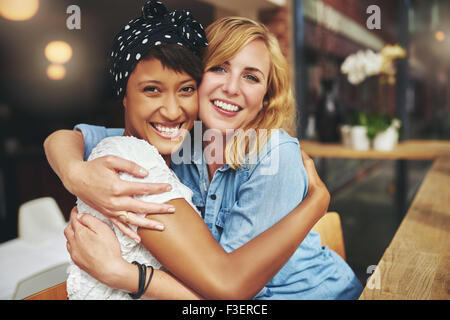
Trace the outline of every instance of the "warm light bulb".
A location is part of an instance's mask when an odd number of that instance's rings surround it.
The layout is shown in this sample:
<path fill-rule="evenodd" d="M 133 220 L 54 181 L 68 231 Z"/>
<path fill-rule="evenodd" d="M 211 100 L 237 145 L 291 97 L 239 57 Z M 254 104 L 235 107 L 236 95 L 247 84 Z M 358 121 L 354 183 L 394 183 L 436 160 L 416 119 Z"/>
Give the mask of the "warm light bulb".
<path fill-rule="evenodd" d="M 61 80 L 65 78 L 66 74 L 66 70 L 64 66 L 56 64 L 51 64 L 47 69 L 47 76 L 52 80 Z"/>
<path fill-rule="evenodd" d="M 438 42 L 443 42 L 445 39 L 445 33 L 442 31 L 440 30 L 435 33 L 435 37 Z"/>
<path fill-rule="evenodd" d="M 62 64 L 66 63 L 67 62 L 71 59 L 72 55 L 72 49 L 70 45 L 65 42 L 61 41 L 52 41 L 46 46 L 45 51 L 45 55 L 48 60 L 53 63 Z"/>
<path fill-rule="evenodd" d="M 0 0 L 0 16 L 1 16 L 9 20 L 18 21 L 22 21 L 30 19 L 37 13 L 39 6 L 39 0 Z"/>

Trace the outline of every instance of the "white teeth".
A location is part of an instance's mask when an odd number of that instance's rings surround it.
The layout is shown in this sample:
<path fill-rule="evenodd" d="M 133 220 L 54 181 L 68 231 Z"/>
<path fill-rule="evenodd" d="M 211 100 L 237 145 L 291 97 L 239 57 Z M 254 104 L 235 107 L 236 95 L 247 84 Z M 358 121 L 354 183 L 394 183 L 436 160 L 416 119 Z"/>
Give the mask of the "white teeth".
<path fill-rule="evenodd" d="M 239 111 L 239 107 L 238 107 L 234 105 L 229 104 L 219 100 L 215 100 L 213 101 L 214 105 L 215 105 L 220 108 L 227 111 L 235 112 Z"/>
<path fill-rule="evenodd" d="M 177 132 L 180 130 L 181 124 L 180 124 L 175 127 L 166 127 L 160 124 L 156 124 L 155 122 L 154 126 L 157 130 L 163 133 L 172 134 L 176 133 Z"/>

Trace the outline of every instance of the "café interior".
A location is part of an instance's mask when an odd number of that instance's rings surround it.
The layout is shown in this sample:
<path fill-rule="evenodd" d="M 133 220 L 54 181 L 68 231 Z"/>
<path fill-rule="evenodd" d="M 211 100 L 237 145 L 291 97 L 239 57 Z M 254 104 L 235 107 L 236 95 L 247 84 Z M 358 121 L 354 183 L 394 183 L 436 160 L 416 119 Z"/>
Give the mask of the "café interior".
<path fill-rule="evenodd" d="M 224 16 L 244 16 L 261 22 L 275 35 L 291 69 L 298 116 L 297 134 L 301 147 L 313 159 L 319 174 L 332 196 L 326 216 L 333 217 L 333 223 L 316 227 L 325 244 L 340 253 L 356 274 L 364 289 L 360 299 L 417 300 L 448 300 L 450 296 L 450 65 L 450 1 L 441 0 L 163 0 L 169 10 L 189 8 L 204 27 Z M 46 137 L 56 130 L 73 129 L 76 124 L 85 123 L 114 128 L 123 128 L 123 109 L 110 91 L 105 62 L 105 49 L 125 21 L 133 18 L 145 0 L 0 0 L 0 300 L 23 299 L 63 284 L 67 277 L 66 269 L 70 260 L 63 231 L 69 220 L 69 215 L 77 197 L 68 192 L 48 163 L 43 146 Z M 49 295 L 46 299 L 58 299 L 56 295 Z"/>

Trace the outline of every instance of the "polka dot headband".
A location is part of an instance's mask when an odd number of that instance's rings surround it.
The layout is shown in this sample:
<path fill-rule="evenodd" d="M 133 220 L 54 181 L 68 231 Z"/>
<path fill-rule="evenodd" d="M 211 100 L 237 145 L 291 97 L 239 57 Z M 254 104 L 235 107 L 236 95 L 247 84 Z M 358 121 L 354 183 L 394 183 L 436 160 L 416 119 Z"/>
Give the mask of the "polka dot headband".
<path fill-rule="evenodd" d="M 112 49 L 110 53 L 110 61 L 109 72 L 113 79 L 113 84 L 115 95 L 119 98 L 123 98 L 125 92 L 128 79 L 134 68 L 139 61 L 146 53 L 151 48 L 165 43 L 172 44 L 177 44 L 186 48 L 199 56 L 202 48 L 208 45 L 203 27 L 195 20 L 190 11 L 184 10 L 177 10 L 169 13 L 167 9 L 160 1 L 151 0 L 146 2 L 142 9 L 142 16 L 131 20 L 116 36 L 113 41 Z"/>

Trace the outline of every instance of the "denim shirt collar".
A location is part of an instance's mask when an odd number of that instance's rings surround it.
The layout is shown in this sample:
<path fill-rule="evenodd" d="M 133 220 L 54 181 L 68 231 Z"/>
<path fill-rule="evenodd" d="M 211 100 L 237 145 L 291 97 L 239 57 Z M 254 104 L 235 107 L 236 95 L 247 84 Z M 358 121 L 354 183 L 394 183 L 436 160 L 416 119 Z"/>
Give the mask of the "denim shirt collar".
<path fill-rule="evenodd" d="M 201 174 L 207 166 L 207 164 L 206 159 L 204 155 L 203 150 L 201 151 L 195 150 L 195 147 L 191 152 L 192 156 L 192 160 L 195 165 L 200 173 Z M 232 169 L 227 163 L 217 169 L 217 171 L 224 172 L 228 171 L 226 170 L 230 170 Z M 241 166 L 240 170 L 249 170 L 249 166 L 247 162 Z"/>
<path fill-rule="evenodd" d="M 208 176 L 209 178 L 209 175 L 207 163 L 203 152 L 200 154 L 194 152 L 193 155 L 193 162 L 195 165 L 200 174 L 200 177 L 205 179 L 209 181 Z M 223 173 L 229 170 L 233 170 L 227 163 L 217 169 L 217 171 Z M 237 170 L 242 171 L 248 171 L 250 168 L 248 163 L 245 163 Z"/>

